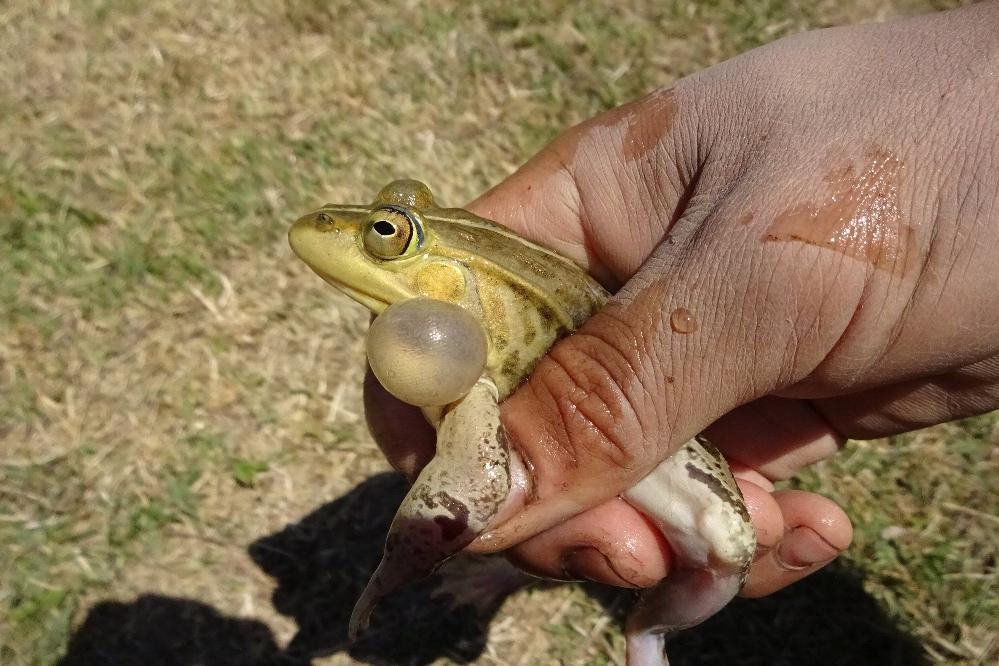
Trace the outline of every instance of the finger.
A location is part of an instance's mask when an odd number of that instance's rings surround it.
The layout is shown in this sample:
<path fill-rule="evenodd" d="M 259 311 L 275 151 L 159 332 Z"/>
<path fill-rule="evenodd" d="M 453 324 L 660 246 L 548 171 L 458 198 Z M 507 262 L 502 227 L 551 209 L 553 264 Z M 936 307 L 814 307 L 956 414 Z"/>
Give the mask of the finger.
<path fill-rule="evenodd" d="M 992 357 L 959 369 L 929 378 L 921 378 L 837 397 L 808 400 L 768 396 L 742 406 L 725 415 L 707 429 L 707 434 L 730 461 L 738 461 L 773 480 L 790 478 L 799 470 L 835 454 L 845 442 L 847 435 L 860 439 L 880 437 L 987 412 L 999 407 L 999 357 Z"/>
<path fill-rule="evenodd" d="M 365 413 L 371 434 L 392 467 L 401 472 L 412 482 L 418 475 L 420 471 L 433 457 L 435 449 L 435 432 L 423 415 L 420 409 L 399 401 L 384 389 L 369 369 L 365 376 L 363 391 Z"/>
<path fill-rule="evenodd" d="M 991 411 L 999 407 L 999 356 L 994 356 L 959 369 L 933 377 L 916 379 L 845 396 L 813 400 L 818 412 L 841 431 L 859 439 L 885 436 Z"/>
<path fill-rule="evenodd" d="M 736 461 L 760 473 L 770 480 L 787 479 L 805 467 L 834 455 L 845 442 L 846 438 L 837 432 L 815 408 L 807 401 L 766 396 L 735 409 L 724 415 L 707 429 L 706 433 L 711 441 L 722 451 L 730 462 Z"/>
<path fill-rule="evenodd" d="M 531 573 L 549 578 L 568 580 L 588 580 L 623 587 L 643 588 L 652 585 L 668 574 L 671 558 L 669 548 L 656 528 L 641 514 L 622 499 L 614 498 L 581 514 L 526 541 L 508 553 L 508 557 L 516 564 Z"/>
<path fill-rule="evenodd" d="M 849 323 L 863 287 L 864 275 L 828 270 L 824 280 L 810 274 L 816 261 L 775 261 L 762 270 L 750 251 L 722 260 L 733 244 L 752 246 L 752 241 L 704 231 L 694 242 L 680 246 L 664 244 L 636 277 L 602 310 L 573 335 L 554 346 L 527 381 L 504 405 L 504 420 L 519 451 L 533 469 L 534 500 L 513 518 L 480 537 L 486 549 L 498 551 L 552 526 L 623 491 L 641 479 L 668 454 L 726 412 L 800 378 L 816 367 Z M 793 340 L 798 344 L 774 348 L 773 340 Z M 730 287 L 731 274 L 739 275 L 740 289 Z M 788 298 L 789 287 L 798 292 Z"/>
<path fill-rule="evenodd" d="M 696 113 L 681 113 L 682 107 L 692 107 L 694 100 L 690 94 L 670 87 L 608 111 L 567 130 L 505 180 L 470 204 L 468 209 L 499 222 L 577 262 L 613 292 L 639 269 L 681 214 L 689 187 L 697 178 L 698 164 L 681 156 L 695 155 L 691 123 L 680 118 L 696 118 Z"/>
<path fill-rule="evenodd" d="M 773 496 L 783 516 L 784 532 L 778 542 L 765 545 L 761 542 L 757 557 L 741 593 L 744 597 L 759 597 L 771 594 L 811 574 L 828 564 L 849 546 L 852 540 L 852 526 L 848 517 L 836 504 L 824 497 L 798 490 L 788 490 L 775 492 Z"/>
<path fill-rule="evenodd" d="M 525 541 L 507 553 L 510 560 L 530 572 L 544 577 L 568 580 L 587 580 L 622 587 L 643 588 L 652 586 L 668 575 L 673 561 L 670 547 L 654 524 L 628 503 L 619 498 L 613 498 Z M 767 549 L 778 543 L 783 532 L 783 522 L 780 508 L 767 490 L 747 481 L 739 480 L 761 545 Z"/>

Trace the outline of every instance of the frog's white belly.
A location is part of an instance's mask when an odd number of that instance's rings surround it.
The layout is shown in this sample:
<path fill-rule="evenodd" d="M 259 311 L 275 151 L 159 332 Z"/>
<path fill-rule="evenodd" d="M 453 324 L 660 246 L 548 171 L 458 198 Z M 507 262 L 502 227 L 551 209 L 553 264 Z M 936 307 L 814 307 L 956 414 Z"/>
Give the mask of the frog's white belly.
<path fill-rule="evenodd" d="M 746 548 L 755 548 L 746 540 L 754 538 L 747 531 L 744 518 L 732 498 L 719 493 L 705 481 L 712 478 L 717 487 L 723 487 L 724 479 L 718 479 L 713 465 L 706 466 L 704 457 L 698 454 L 698 450 L 688 446 L 681 449 L 657 467 L 635 486 L 623 494 L 625 499 L 653 521 L 673 548 L 677 567 L 702 567 L 724 565 L 741 566 L 746 556 Z"/>
<path fill-rule="evenodd" d="M 656 586 L 645 591 L 627 620 L 628 666 L 658 666 L 668 664 L 664 650 L 664 637 L 668 633 L 697 624 L 719 611 L 738 593 L 755 552 L 755 534 L 740 493 L 724 460 L 706 443 L 692 440 L 622 495 L 624 499 L 653 521 L 670 545 L 674 555 L 670 574 Z"/>

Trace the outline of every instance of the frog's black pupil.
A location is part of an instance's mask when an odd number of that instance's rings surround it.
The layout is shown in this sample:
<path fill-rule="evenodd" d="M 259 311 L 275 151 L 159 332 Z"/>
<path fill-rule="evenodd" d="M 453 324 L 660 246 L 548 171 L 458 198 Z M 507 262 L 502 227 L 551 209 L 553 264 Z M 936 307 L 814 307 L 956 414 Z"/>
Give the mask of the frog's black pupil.
<path fill-rule="evenodd" d="M 378 220 L 373 226 L 374 230 L 379 234 L 383 236 L 392 236 L 396 230 L 393 224 L 386 220 Z"/>

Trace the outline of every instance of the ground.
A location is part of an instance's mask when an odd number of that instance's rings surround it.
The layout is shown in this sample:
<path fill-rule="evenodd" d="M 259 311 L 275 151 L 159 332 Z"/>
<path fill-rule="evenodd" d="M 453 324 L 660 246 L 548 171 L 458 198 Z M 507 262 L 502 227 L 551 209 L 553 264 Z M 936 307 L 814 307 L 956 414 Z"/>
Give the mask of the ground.
<path fill-rule="evenodd" d="M 622 663 L 620 621 L 631 595 L 588 586 L 542 585 L 480 601 L 479 611 L 449 612 L 449 601 L 420 586 L 383 607 L 375 631 L 351 648 L 344 639 L 347 613 L 379 551 L 384 529 L 404 487 L 386 469 L 366 432 L 360 399 L 366 313 L 327 287 L 291 256 L 284 236 L 291 219 L 325 201 L 365 201 L 392 177 L 414 176 L 433 184 L 440 201 L 458 206 L 507 174 L 564 127 L 674 79 L 793 31 L 936 10 L 950 3 L 873 0 L 845 2 L 629 2 L 626 10 L 610 3 L 539 0 L 522 6 L 501 2 L 259 0 L 195 3 L 176 0 L 11 0 L 0 5 L 0 448 L 0 664 L 259 663 Z M 994 663 L 997 658 L 998 419 L 987 416 L 884 441 L 851 443 L 841 456 L 795 482 L 843 501 L 857 525 L 857 538 L 844 560 L 823 574 L 763 602 L 738 602 L 708 624 L 677 639 L 673 653 L 685 663 Z M 450 572 L 453 590 L 473 589 L 488 564 L 472 562 Z"/>

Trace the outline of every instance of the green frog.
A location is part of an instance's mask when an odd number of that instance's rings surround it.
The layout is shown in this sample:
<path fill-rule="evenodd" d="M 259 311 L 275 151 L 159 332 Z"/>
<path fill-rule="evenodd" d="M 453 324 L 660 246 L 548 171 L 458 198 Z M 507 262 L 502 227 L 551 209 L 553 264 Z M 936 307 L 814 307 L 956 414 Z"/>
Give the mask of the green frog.
<path fill-rule="evenodd" d="M 512 490 L 530 484 L 525 467 L 508 444 L 498 405 L 520 384 L 555 341 L 577 329 L 608 300 L 610 294 L 575 263 L 495 223 L 458 208 L 439 208 L 426 184 L 403 179 L 386 185 L 370 205 L 327 205 L 296 220 L 288 234 L 292 250 L 323 279 L 375 313 L 366 343 L 369 365 L 386 390 L 404 402 L 420 407 L 437 432 L 435 456 L 419 475 L 398 510 L 387 537 L 383 557 L 354 608 L 348 631 L 352 637 L 365 627 L 375 603 L 402 585 L 428 575 L 484 531 Z M 707 441 L 698 436 L 621 496 L 653 521 L 673 550 L 675 565 L 669 576 L 643 594 L 626 625 L 628 664 L 665 664 L 664 635 L 699 623 L 725 606 L 742 586 L 757 545 L 744 500 L 724 459 Z"/>

